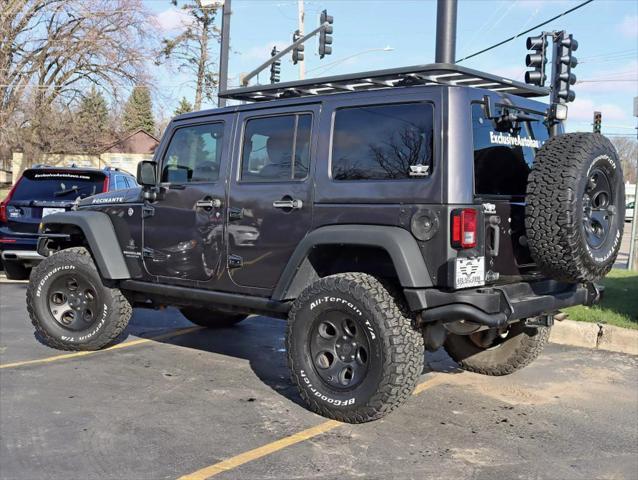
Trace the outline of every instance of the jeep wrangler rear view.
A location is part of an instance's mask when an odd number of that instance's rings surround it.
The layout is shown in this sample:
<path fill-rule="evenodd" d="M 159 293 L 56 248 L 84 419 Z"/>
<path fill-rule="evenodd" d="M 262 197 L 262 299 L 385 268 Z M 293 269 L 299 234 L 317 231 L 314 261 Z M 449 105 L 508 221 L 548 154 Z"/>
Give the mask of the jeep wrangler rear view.
<path fill-rule="evenodd" d="M 224 97 L 250 102 L 242 105 L 190 113 L 175 118 L 167 128 L 153 161 L 142 162 L 137 170 L 140 187 L 78 199 L 74 211 L 46 216 L 41 225 L 38 252 L 46 258 L 33 270 L 27 294 L 28 309 L 39 339 L 52 347 L 69 350 L 97 350 L 114 342 L 127 326 L 133 307 L 177 306 L 188 320 L 208 328 L 229 327 L 254 313 L 287 319 L 286 348 L 292 379 L 309 408 L 322 415 L 347 422 L 365 422 L 385 416 L 408 398 L 424 368 L 424 351 L 444 348 L 463 369 L 489 375 L 507 375 L 533 361 L 547 342 L 555 314 L 565 306 L 596 303 L 600 294 L 594 283 L 610 271 L 618 251 L 623 225 L 624 194 L 621 167 L 612 143 L 598 133 L 562 133 L 561 103 L 546 105 L 532 99 L 548 95 L 548 90 L 447 63 L 250 87 L 224 92 Z"/>

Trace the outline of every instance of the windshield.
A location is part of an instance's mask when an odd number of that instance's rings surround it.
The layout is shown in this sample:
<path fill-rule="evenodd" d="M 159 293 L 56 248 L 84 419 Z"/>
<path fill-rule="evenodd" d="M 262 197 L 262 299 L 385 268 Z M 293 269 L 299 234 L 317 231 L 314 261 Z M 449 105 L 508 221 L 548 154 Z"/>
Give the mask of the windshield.
<path fill-rule="evenodd" d="M 18 184 L 12 196 L 12 201 L 56 201 L 73 200 L 78 197 L 82 198 L 103 192 L 105 175 L 100 172 L 82 172 L 27 170 Z"/>

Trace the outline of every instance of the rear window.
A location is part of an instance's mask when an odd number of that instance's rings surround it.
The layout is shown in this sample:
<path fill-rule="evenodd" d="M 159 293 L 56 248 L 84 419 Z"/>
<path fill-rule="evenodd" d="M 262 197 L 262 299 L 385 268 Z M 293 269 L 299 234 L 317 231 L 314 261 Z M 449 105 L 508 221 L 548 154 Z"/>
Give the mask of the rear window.
<path fill-rule="evenodd" d="M 337 111 L 334 123 L 332 160 L 332 176 L 334 180 L 396 180 L 428 177 L 432 171 L 433 147 L 433 105 L 422 103 L 414 104 L 394 104 L 344 108 Z"/>
<path fill-rule="evenodd" d="M 548 129 L 543 123 L 543 116 L 524 113 L 536 120 L 498 122 L 497 120 L 486 118 L 483 106 L 479 104 L 472 104 L 472 116 L 474 151 L 474 171 L 475 191 L 476 195 L 501 195 L 512 196 L 525 195 L 528 176 L 532 166 L 535 153 L 548 138 Z M 519 111 L 509 107 L 509 113 L 515 113 Z M 503 112 L 498 108 L 496 112 L 499 116 Z"/>
<path fill-rule="evenodd" d="M 18 184 L 12 196 L 12 201 L 43 200 L 72 200 L 79 196 L 83 198 L 103 191 L 105 175 L 99 172 L 74 172 L 43 170 L 26 170 Z"/>

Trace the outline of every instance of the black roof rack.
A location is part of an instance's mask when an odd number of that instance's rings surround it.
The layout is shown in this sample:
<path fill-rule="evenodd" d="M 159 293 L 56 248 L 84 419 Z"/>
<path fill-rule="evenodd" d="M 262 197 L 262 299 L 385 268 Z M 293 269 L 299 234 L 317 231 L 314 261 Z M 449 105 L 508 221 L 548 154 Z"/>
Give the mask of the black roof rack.
<path fill-rule="evenodd" d="M 436 63 L 432 64 L 373 71 L 263 85 L 258 85 L 228 90 L 219 93 L 219 97 L 245 101 L 263 101 L 281 98 L 300 97 L 386 88 L 417 85 L 440 85 L 474 87 L 526 97 L 540 97 L 549 95 L 549 89 L 525 84 L 520 82 L 452 64 Z"/>

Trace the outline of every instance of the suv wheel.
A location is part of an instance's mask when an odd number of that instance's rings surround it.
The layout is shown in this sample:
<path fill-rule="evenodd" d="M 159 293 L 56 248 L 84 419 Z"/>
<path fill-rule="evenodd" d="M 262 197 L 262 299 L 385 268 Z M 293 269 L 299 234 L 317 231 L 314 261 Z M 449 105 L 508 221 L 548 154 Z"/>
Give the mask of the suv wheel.
<path fill-rule="evenodd" d="M 248 316 L 245 314 L 236 314 L 224 312 L 218 310 L 192 307 L 187 307 L 180 309 L 181 314 L 194 324 L 209 328 L 220 328 L 232 326 L 244 320 Z"/>
<path fill-rule="evenodd" d="M 383 417 L 406 400 L 412 392 L 423 369 L 424 357 L 423 338 L 397 295 L 393 295 L 374 277 L 361 273 L 346 273 L 325 277 L 306 288 L 294 303 L 290 313 L 286 339 L 289 365 L 293 380 L 310 409 L 323 416 L 350 423 L 362 423 Z"/>
<path fill-rule="evenodd" d="M 525 325 L 524 321 L 519 321 L 502 330 L 492 329 L 484 330 L 468 335 L 449 334 L 444 345 L 446 352 L 465 370 L 485 375 L 498 376 L 508 375 L 529 364 L 539 356 L 548 340 L 551 328 L 547 327 L 530 327 Z"/>
<path fill-rule="evenodd" d="M 3 263 L 5 274 L 7 279 L 12 280 L 26 280 L 30 278 L 31 268 L 26 267 L 18 261 L 12 260 L 4 260 Z"/>
<path fill-rule="evenodd" d="M 106 346 L 114 341 L 126 327 L 132 314 L 131 306 L 119 289 L 106 287 L 103 283 L 91 256 L 85 248 L 77 247 L 67 249 L 46 258 L 33 270 L 27 290 L 27 308 L 38 339 L 43 343 L 51 347 L 64 350 L 97 350 Z"/>

